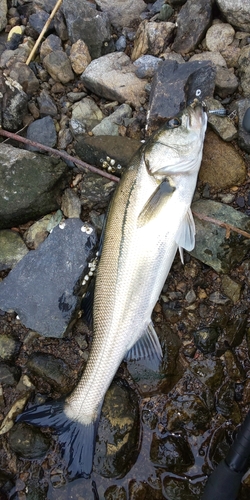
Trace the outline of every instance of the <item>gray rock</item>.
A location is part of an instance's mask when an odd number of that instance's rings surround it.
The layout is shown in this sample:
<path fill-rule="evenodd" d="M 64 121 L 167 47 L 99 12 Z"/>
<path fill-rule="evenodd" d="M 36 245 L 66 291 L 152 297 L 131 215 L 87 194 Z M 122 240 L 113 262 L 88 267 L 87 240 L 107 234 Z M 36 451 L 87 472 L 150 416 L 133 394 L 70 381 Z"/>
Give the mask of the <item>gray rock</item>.
<path fill-rule="evenodd" d="M 112 3 L 108 0 L 97 0 L 96 4 L 100 7 L 101 11 L 107 13 L 111 23 L 115 28 L 120 28 L 130 26 L 130 24 L 137 20 L 142 12 L 146 9 L 146 5 L 143 0 L 137 0 L 136 2 L 133 0 L 116 0 Z"/>
<path fill-rule="evenodd" d="M 118 107 L 115 111 L 105 118 L 97 125 L 92 129 L 92 133 L 97 136 L 98 135 L 119 135 L 119 127 L 124 124 L 125 120 L 132 117 L 132 111 L 131 107 L 127 104 L 123 104 Z"/>
<path fill-rule="evenodd" d="M 103 208 L 107 208 L 112 194 L 115 188 L 117 183 L 96 175 L 89 172 L 89 173 L 84 174 L 83 182 L 82 180 L 79 185 L 80 191 L 80 198 L 81 204 L 84 208 L 93 209 Z"/>
<path fill-rule="evenodd" d="M 102 120 L 103 116 L 102 112 L 95 102 L 91 97 L 85 97 L 80 101 L 72 105 L 72 115 L 71 126 L 73 119 L 79 123 L 83 126 L 83 130 L 86 131 L 92 130 L 93 126 L 94 127 Z"/>
<path fill-rule="evenodd" d="M 250 245 L 250 241 L 231 230 L 228 238 L 226 233 L 226 229 L 211 222 L 198 219 L 195 215 L 196 237 L 196 244 L 194 250 L 190 252 L 192 256 L 210 266 L 218 272 L 228 273 L 234 265 L 242 261 L 249 249 Z M 250 221 L 248 216 L 242 214 L 231 207 L 211 200 L 198 200 L 192 204 L 192 209 L 195 213 L 204 215 L 218 220 L 221 222 L 230 224 L 238 228 L 249 232 L 250 226 Z"/>
<path fill-rule="evenodd" d="M 21 85 L 24 92 L 30 96 L 32 96 L 39 88 L 39 82 L 31 68 L 24 63 L 20 62 L 17 62 L 12 65 L 11 64 L 10 75 L 9 73 L 10 78 L 16 81 Z"/>
<path fill-rule="evenodd" d="M 117 40 L 115 44 L 116 50 L 118 52 L 123 51 L 125 50 L 127 45 L 126 38 L 124 35 L 121 35 Z"/>
<path fill-rule="evenodd" d="M 243 90 L 243 96 L 247 98 L 249 97 L 250 93 L 250 67 L 249 63 L 250 55 L 250 45 L 246 45 L 246 46 L 242 48 L 240 57 L 239 57 L 238 61 L 239 67 L 240 83 Z"/>
<path fill-rule="evenodd" d="M 180 473 L 193 465 L 195 461 L 190 447 L 187 441 L 184 437 L 173 434 L 166 437 L 161 437 L 154 433 L 153 433 L 150 451 L 150 458 L 153 463 L 158 466 L 165 467 L 169 471 L 176 474 Z"/>
<path fill-rule="evenodd" d="M 202 352 L 206 354 L 211 353 L 215 351 L 216 342 L 219 336 L 219 330 L 213 327 L 205 327 L 197 330 L 193 332 L 194 342 L 197 348 Z"/>
<path fill-rule="evenodd" d="M 135 107 L 140 107 L 145 101 L 146 94 L 144 89 L 145 83 L 135 75 L 135 68 L 127 55 L 122 52 L 115 52 L 117 53 L 108 54 L 96 60 L 92 61 L 82 75 L 81 78 L 87 88 L 96 94 L 111 100 L 116 100 L 121 103 L 125 102 L 131 104 Z"/>
<path fill-rule="evenodd" d="M 30 226 L 28 230 L 24 233 L 23 237 L 26 244 L 30 249 L 35 249 L 47 238 L 49 230 L 48 227 L 50 221 L 52 217 L 52 215 L 50 214 L 45 216 Z"/>
<path fill-rule="evenodd" d="M 0 309 L 5 310 L 15 310 L 23 324 L 27 327 L 32 329 L 45 336 L 62 337 L 76 314 L 76 310 L 79 306 L 81 298 L 77 296 L 82 278 L 86 274 L 88 261 L 93 257 L 93 250 L 96 243 L 96 236 L 91 227 L 83 223 L 78 219 L 68 219 L 55 228 L 45 241 L 35 250 L 27 254 L 16 266 L 0 284 Z"/>
<path fill-rule="evenodd" d="M 174 10 L 168 3 L 164 3 L 166 4 L 162 5 L 161 9 L 158 15 L 158 19 L 161 21 L 166 21 L 173 15 L 174 11 Z"/>
<path fill-rule="evenodd" d="M 28 249 L 24 243 L 21 237 L 17 232 L 5 229 L 5 230 L 0 231 L 0 270 L 9 269 L 13 268 L 28 252 Z"/>
<path fill-rule="evenodd" d="M 67 41 L 69 38 L 68 32 L 65 20 L 63 13 L 61 9 L 59 9 L 56 14 L 54 18 L 54 22 L 55 30 L 59 38 L 63 41 Z"/>
<path fill-rule="evenodd" d="M 250 31 L 250 19 L 249 0 L 216 0 L 217 5 L 229 23 L 244 31 Z"/>
<path fill-rule="evenodd" d="M 231 141 L 237 138 L 238 132 L 232 121 L 227 117 L 223 117 L 208 113 L 208 122 L 212 129 L 225 141 Z M 224 109 L 220 102 L 212 98 L 206 99 L 206 104 L 209 110 Z"/>
<path fill-rule="evenodd" d="M 6 363 L 1 362 L 0 365 L 0 383 L 4 386 L 15 386 L 19 380 L 21 375 L 21 372 L 20 367 L 16 366 L 11 366 Z"/>
<path fill-rule="evenodd" d="M 74 190 L 70 188 L 67 188 L 64 192 L 62 198 L 61 207 L 62 211 L 67 218 L 79 218 L 81 213 L 81 204 L 79 198 Z"/>
<path fill-rule="evenodd" d="M 230 278 L 229 276 L 225 275 L 223 276 L 222 277 L 222 291 L 226 296 L 230 298 L 235 305 L 240 299 L 242 284 L 238 283 Z"/>
<path fill-rule="evenodd" d="M 29 23 L 32 28 L 38 33 L 40 34 L 43 28 L 49 17 L 49 14 L 43 10 L 36 10 L 38 11 L 34 13 L 29 16 Z M 49 28 L 52 29 L 53 25 L 53 19 L 51 24 Z"/>
<path fill-rule="evenodd" d="M 189 60 L 189 62 L 198 61 L 210 61 L 214 66 L 219 67 L 227 67 L 227 65 L 226 61 L 222 55 L 218 52 L 213 52 L 205 51 L 203 52 L 198 54 L 194 54 Z"/>
<path fill-rule="evenodd" d="M 144 54 L 150 54 L 155 56 L 159 56 L 170 44 L 172 40 L 175 27 L 175 24 L 170 22 L 156 22 L 144 20 L 140 24 L 137 31 L 133 50 L 131 56 L 133 62 Z"/>
<path fill-rule="evenodd" d="M 159 67 L 153 79 L 150 95 L 148 124 L 150 129 L 154 126 L 159 127 L 159 120 L 162 121 L 179 113 L 181 107 L 190 102 L 196 97 L 197 90 L 200 90 L 199 98 L 205 100 L 213 95 L 215 84 L 215 68 L 208 62 L 188 62 L 184 64 L 179 64 L 175 61 L 169 60 L 165 60 Z"/>
<path fill-rule="evenodd" d="M 68 128 L 64 128 L 60 130 L 58 134 L 58 142 L 57 146 L 59 150 L 65 150 L 70 143 L 72 142 L 73 138 L 73 136 L 70 129 Z"/>
<path fill-rule="evenodd" d="M 58 208 L 57 198 L 64 187 L 67 176 L 68 168 L 66 164 L 54 158 L 47 157 L 10 146 L 2 143 L 0 146 L 0 228 L 2 229 L 11 227 L 39 217 Z"/>
<path fill-rule="evenodd" d="M 172 46 L 173 50 L 182 54 L 185 54 L 195 49 L 204 36 L 210 24 L 212 16 L 212 8 L 213 0 L 188 0 L 181 9 L 177 17 L 177 32 L 176 37 Z"/>
<path fill-rule="evenodd" d="M 33 426 L 22 423 L 16 425 L 11 429 L 9 439 L 10 446 L 13 451 L 19 456 L 23 458 L 33 459 L 43 457 L 46 453 L 50 446 L 50 442 L 49 438 L 44 435 L 41 431 Z"/>
<path fill-rule="evenodd" d="M 57 135 L 55 126 L 53 120 L 51 116 L 44 116 L 46 117 L 36 120 L 29 125 L 27 129 L 27 138 L 33 141 L 41 142 L 40 143 L 50 147 L 54 147 L 57 141 Z M 40 151 L 40 149 L 34 146 L 28 145 L 25 147 L 30 151 Z"/>
<path fill-rule="evenodd" d="M 7 0 L 0 0 L 0 31 L 2 31 L 5 27 L 7 23 Z"/>
<path fill-rule="evenodd" d="M 0 83 L 1 91 L 4 97 L 3 101 L 2 118 L 2 127 L 7 130 L 11 131 L 15 131 L 22 126 L 24 117 L 27 111 L 28 96 L 23 90 L 20 84 L 10 78 L 6 76 L 4 80 L 0 77 Z"/>
<path fill-rule="evenodd" d="M 20 347 L 21 343 L 16 340 L 10 336 L 3 333 L 1 333 L 0 338 L 0 359 L 6 361 L 11 361 L 17 353 Z"/>
<path fill-rule="evenodd" d="M 237 89 L 238 87 L 238 83 L 239 83 L 237 78 L 233 72 L 226 68 L 217 68 L 216 74 L 215 85 L 215 93 L 217 94 L 223 99 L 229 95 L 233 94 Z"/>
<path fill-rule="evenodd" d="M 69 37 L 72 43 L 76 43 L 79 39 L 84 41 L 87 45 L 91 56 L 91 58 L 98 58 L 103 54 L 103 50 L 105 50 L 105 43 L 108 43 L 111 39 L 111 28 L 109 19 L 107 13 L 104 13 L 97 10 L 95 5 L 85 0 L 76 0 L 73 4 L 71 0 L 64 0 L 63 5 L 63 11 L 67 25 Z"/>
<path fill-rule="evenodd" d="M 53 79 L 57 82 L 61 82 L 61 83 L 65 84 L 74 79 L 74 74 L 71 67 L 70 61 L 66 53 L 60 50 L 55 50 L 57 51 L 51 52 L 46 56 L 45 56 L 43 60 L 43 64 L 45 68 Z"/>
<path fill-rule="evenodd" d="M 54 390 L 59 391 L 61 395 L 69 393 L 70 378 L 72 380 L 72 373 L 68 365 L 62 360 L 58 358 L 51 354 L 39 352 L 35 352 L 30 355 L 26 365 L 28 369 L 32 380 L 32 374 L 33 375 L 43 378 L 45 382 L 49 384 Z"/>
<path fill-rule="evenodd" d="M 57 109 L 56 105 L 54 101 L 50 95 L 46 90 L 42 90 L 40 94 L 37 98 L 38 106 L 39 104 L 40 116 L 43 117 L 48 116 L 48 115 L 53 117 L 57 115 Z"/>
<path fill-rule="evenodd" d="M 246 131 L 243 126 L 243 119 L 246 111 L 250 106 L 250 99 L 246 98 L 241 100 L 237 102 L 239 120 L 238 139 L 239 146 L 248 153 L 250 153 L 250 136 L 249 132 Z"/>
<path fill-rule="evenodd" d="M 63 51 L 62 45 L 61 41 L 59 37 L 53 34 L 50 34 L 42 43 L 40 49 L 40 58 L 43 60 L 45 56 L 49 55 L 48 54 L 57 50 L 59 50 Z"/>
<path fill-rule="evenodd" d="M 162 63 L 162 59 L 156 57 L 151 55 L 144 55 L 135 60 L 133 64 L 136 68 L 135 74 L 140 78 L 148 78 L 153 76 L 161 63 Z"/>
<path fill-rule="evenodd" d="M 35 0 L 34 3 L 34 5 L 41 9 L 42 9 L 49 13 L 52 11 L 56 4 L 56 1 L 58 0 Z"/>

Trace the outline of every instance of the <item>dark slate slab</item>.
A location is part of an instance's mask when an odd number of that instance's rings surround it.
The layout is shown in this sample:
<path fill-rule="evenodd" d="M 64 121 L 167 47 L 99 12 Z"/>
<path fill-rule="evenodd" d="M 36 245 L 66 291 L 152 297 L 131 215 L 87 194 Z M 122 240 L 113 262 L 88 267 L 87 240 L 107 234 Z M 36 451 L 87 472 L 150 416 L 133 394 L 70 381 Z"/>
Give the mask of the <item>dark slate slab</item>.
<path fill-rule="evenodd" d="M 27 327 L 36 331 L 42 335 L 50 337 L 63 337 L 80 304 L 81 297 L 77 297 L 83 276 L 88 273 L 88 262 L 93 257 L 96 243 L 96 234 L 92 227 L 84 223 L 79 219 L 69 219 L 55 227 L 53 231 L 43 243 L 34 251 L 30 251 L 16 266 L 0 284 L 0 308 L 4 311 L 14 310 L 19 316 L 22 323 Z M 91 229 L 86 233 L 86 227 Z"/>
<path fill-rule="evenodd" d="M 191 102 L 197 97 L 201 100 L 205 100 L 209 97 L 213 97 L 215 82 L 216 70 L 210 61 L 193 61 L 180 64 L 173 60 L 165 60 L 159 67 L 153 79 L 151 88 L 149 106 L 150 111 L 148 119 L 149 132 L 158 127 L 160 122 L 177 115 L 181 109 Z"/>

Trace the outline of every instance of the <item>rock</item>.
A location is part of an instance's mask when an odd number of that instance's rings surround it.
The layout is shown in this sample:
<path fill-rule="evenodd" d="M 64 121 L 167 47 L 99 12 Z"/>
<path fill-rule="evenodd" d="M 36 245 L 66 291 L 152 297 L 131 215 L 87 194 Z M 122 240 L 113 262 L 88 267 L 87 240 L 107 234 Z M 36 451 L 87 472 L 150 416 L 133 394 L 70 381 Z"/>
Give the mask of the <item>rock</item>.
<path fill-rule="evenodd" d="M 30 221 L 58 208 L 57 198 L 60 194 L 66 180 L 66 176 L 68 169 L 66 164 L 57 159 L 47 157 L 24 150 L 16 148 L 2 143 L 0 146 L 0 229 L 7 228 Z"/>
<path fill-rule="evenodd" d="M 65 128 L 60 130 L 59 129 L 58 138 L 58 142 L 57 146 L 59 150 L 65 150 L 70 143 L 72 142 L 73 138 L 73 136 L 70 129 L 69 128 Z"/>
<path fill-rule="evenodd" d="M 183 57 L 179 54 L 173 51 L 169 52 L 167 51 L 163 53 L 161 57 L 162 58 L 165 60 L 174 60 L 178 63 L 180 64 L 185 63 L 185 61 Z"/>
<path fill-rule="evenodd" d="M 66 218 L 79 218 L 81 213 L 81 204 L 79 198 L 74 190 L 70 188 L 67 188 L 64 192 L 62 197 L 61 208 Z"/>
<path fill-rule="evenodd" d="M 207 184 L 214 189 L 218 190 L 230 188 L 236 185 L 240 185 L 244 183 L 246 176 L 246 166 L 242 157 L 233 146 L 232 144 L 226 143 L 219 138 L 214 132 L 208 130 L 205 137 L 202 162 L 199 174 L 199 179 L 202 183 Z"/>
<path fill-rule="evenodd" d="M 134 46 L 131 56 L 132 61 L 134 61 L 140 57 L 145 54 L 150 54 L 156 56 L 160 55 L 168 46 L 172 40 L 173 34 L 175 27 L 175 23 L 165 22 L 156 22 L 144 20 L 140 24 L 135 37 Z"/>
<path fill-rule="evenodd" d="M 218 116 L 214 114 L 208 114 L 208 122 L 210 126 L 224 141 L 229 142 L 237 138 L 238 132 L 231 119 L 224 116 L 225 117 Z M 208 98 L 206 101 L 207 108 L 210 110 L 220 109 L 224 109 L 220 102 L 212 98 Z"/>
<path fill-rule="evenodd" d="M 16 366 L 10 366 L 6 363 L 1 362 L 0 365 L 0 383 L 4 386 L 12 386 L 10 387 L 16 386 L 17 382 L 20 380 L 21 372 L 20 367 Z"/>
<path fill-rule="evenodd" d="M 43 64 L 45 68 L 53 79 L 57 82 L 61 82 L 61 83 L 65 84 L 74 79 L 74 75 L 71 66 L 70 61 L 68 57 L 64 52 L 60 50 L 55 50 L 57 51 L 51 52 L 46 56 L 45 56 L 43 60 Z"/>
<path fill-rule="evenodd" d="M 48 237 L 37 249 L 27 254 L 16 266 L 0 284 L 0 309 L 5 310 L 15 310 L 25 326 L 32 329 L 45 336 L 62 337 L 74 318 L 75 312 L 80 305 L 81 298 L 77 296 L 81 281 L 87 270 L 87 263 L 93 256 L 93 250 L 96 243 L 96 237 L 91 227 L 83 223 L 78 219 L 68 219 L 54 229 Z"/>
<path fill-rule="evenodd" d="M 150 94 L 148 122 L 150 133 L 153 128 L 157 128 L 162 121 L 170 117 L 176 116 L 179 112 L 184 103 L 193 101 L 196 96 L 197 89 L 201 90 L 200 98 L 205 101 L 207 97 L 212 97 L 215 83 L 215 70 L 209 62 L 194 62 L 182 64 L 178 64 L 176 61 L 166 60 L 159 67 L 153 79 Z"/>
<path fill-rule="evenodd" d="M 117 40 L 115 44 L 116 50 L 117 52 L 124 51 L 125 51 L 127 44 L 126 37 L 123 35 L 121 35 Z"/>
<path fill-rule="evenodd" d="M 226 275 L 225 275 L 221 277 L 222 285 L 222 291 L 226 296 L 230 298 L 235 305 L 240 299 L 242 285 L 236 282 Z"/>
<path fill-rule="evenodd" d="M 112 25 L 116 28 L 121 28 L 129 26 L 132 23 L 139 18 L 140 14 L 146 9 L 146 5 L 143 0 L 137 0 L 135 3 L 134 0 L 115 0 L 115 3 L 110 4 L 109 0 L 97 0 L 96 3 L 100 8 L 101 11 L 107 13 L 110 21 Z"/>
<path fill-rule="evenodd" d="M 197 482 L 193 482 L 188 479 L 180 480 L 173 477 L 166 475 L 163 480 L 163 485 L 162 489 L 164 496 L 163 498 L 167 498 L 169 500 L 181 500 L 185 499 L 192 500 L 197 500 L 198 498 L 202 498 L 202 494 L 205 486 L 205 481 Z"/>
<path fill-rule="evenodd" d="M 201 53 L 193 55 L 189 60 L 189 62 L 198 61 L 209 61 L 217 67 L 227 67 L 227 65 L 226 61 L 222 55 L 218 52 L 208 52 L 206 51 Z"/>
<path fill-rule="evenodd" d="M 139 421 L 139 409 L 137 397 L 130 387 L 129 389 L 120 381 L 112 383 L 110 389 L 107 391 L 102 409 L 102 413 L 98 429 L 98 436 L 94 461 L 94 470 L 103 477 L 124 477 L 133 465 L 139 451 Z"/>
<path fill-rule="evenodd" d="M 231 207 L 211 200 L 197 200 L 192 205 L 192 209 L 195 217 L 196 235 L 196 244 L 194 250 L 190 254 L 207 265 L 211 266 L 217 272 L 228 273 L 233 266 L 242 261 L 246 254 L 250 245 L 250 241 L 231 230 L 228 238 L 225 229 L 211 222 L 198 219 L 195 215 L 195 213 L 204 215 L 232 225 L 242 230 L 249 231 L 249 217 L 240 213 Z"/>
<path fill-rule="evenodd" d="M 27 138 L 33 141 L 37 141 L 40 143 L 50 147 L 54 147 L 57 141 L 57 135 L 55 127 L 53 120 L 51 116 L 44 116 L 46 117 L 36 120 L 29 125 L 27 129 Z M 26 148 L 30 151 L 41 151 L 38 147 L 27 145 Z"/>
<path fill-rule="evenodd" d="M 95 127 L 103 118 L 103 114 L 102 112 L 95 102 L 91 97 L 85 97 L 80 101 L 72 105 L 72 116 L 71 125 L 73 120 L 74 120 L 82 125 L 84 131 L 88 131 Z"/>
<path fill-rule="evenodd" d="M 208 298 L 209 298 L 210 302 L 214 303 L 212 304 L 222 305 L 222 306 L 227 304 L 229 303 L 229 299 L 223 295 L 223 294 L 218 291 L 214 291 L 216 292 L 211 293 Z"/>
<path fill-rule="evenodd" d="M 28 252 L 28 250 L 21 237 L 16 231 L 6 230 L 0 231 L 0 270 L 9 269 L 13 268 Z"/>
<path fill-rule="evenodd" d="M 68 394 L 70 386 L 70 381 L 72 378 L 72 373 L 69 367 L 65 362 L 51 354 L 39 352 L 35 352 L 30 355 L 26 365 L 29 371 L 31 378 L 35 376 L 41 377 L 43 380 L 51 386 L 53 390 L 58 391 L 63 395 Z"/>
<path fill-rule="evenodd" d="M 124 125 L 128 119 L 132 117 L 132 111 L 131 107 L 127 104 L 123 104 L 118 107 L 115 111 L 105 118 L 97 125 L 92 129 L 92 133 L 97 136 L 100 135 L 119 135 L 120 126 Z"/>
<path fill-rule="evenodd" d="M 88 1 L 76 0 L 73 4 L 71 0 L 64 0 L 63 5 L 63 10 L 68 30 L 69 37 L 72 43 L 76 43 L 79 39 L 84 41 L 88 47 L 91 58 L 98 58 L 103 55 L 103 51 L 105 48 L 105 43 L 109 43 L 111 39 L 111 28 L 108 14 L 97 10 L 95 4 L 91 4 Z"/>
<path fill-rule="evenodd" d="M 49 14 L 43 10 L 37 10 L 37 11 L 29 16 L 29 23 L 32 28 L 38 33 L 40 34 L 43 28 L 49 17 Z M 53 19 L 52 22 L 49 27 L 50 30 L 50 32 L 53 27 Z"/>
<path fill-rule="evenodd" d="M 158 19 L 161 21 L 166 21 L 173 15 L 174 11 L 174 10 L 168 3 L 164 3 L 166 4 L 163 4 L 158 15 Z"/>
<path fill-rule="evenodd" d="M 192 453 L 191 449 L 187 441 L 183 436 L 174 435 L 169 435 L 165 437 L 160 437 L 155 433 L 153 433 L 150 451 L 150 458 L 153 463 L 157 465 L 165 468 L 169 471 L 176 474 L 180 473 L 186 470 L 194 464 L 194 457 Z"/>
<path fill-rule="evenodd" d="M 240 83 L 243 90 L 243 96 L 247 98 L 249 97 L 250 91 L 250 67 L 249 63 L 250 53 L 250 45 L 247 45 L 241 49 L 241 53 L 239 58 L 238 61 L 239 67 Z"/>
<path fill-rule="evenodd" d="M 79 185 L 80 191 L 80 198 L 81 204 L 84 208 L 93 209 L 103 208 L 107 208 L 110 200 L 111 195 L 116 187 L 116 183 L 105 178 L 89 172 L 84 175 L 83 181 L 81 181 Z"/>
<path fill-rule="evenodd" d="M 23 90 L 27 95 L 32 96 L 39 88 L 39 82 L 31 68 L 24 63 L 20 62 L 16 62 L 15 64 L 11 65 L 11 69 L 9 74 L 10 78 L 16 81 L 21 85 Z"/>
<path fill-rule="evenodd" d="M 115 162 L 125 168 L 127 167 L 131 159 L 141 145 L 139 141 L 127 137 L 117 136 L 98 136 L 94 137 L 86 136 L 79 139 L 75 146 L 76 154 L 84 161 L 90 164 L 100 166 L 107 156 L 117 161 Z"/>
<path fill-rule="evenodd" d="M 20 348 L 21 343 L 10 336 L 3 333 L 1 333 L 0 340 L 0 359 L 5 361 L 9 361 L 13 360 L 13 359 L 18 352 Z"/>
<path fill-rule="evenodd" d="M 52 11 L 56 4 L 56 0 L 35 0 L 34 3 L 34 5 L 38 7 L 39 9 L 43 9 L 45 11 L 49 13 Z"/>
<path fill-rule="evenodd" d="M 250 131 L 250 107 L 248 107 L 245 112 L 244 115 L 242 122 L 242 125 L 245 131 L 249 133 Z"/>
<path fill-rule="evenodd" d="M 191 371 L 198 379 L 201 383 L 205 384 L 208 388 L 214 394 L 224 380 L 224 376 L 223 367 L 222 363 L 220 359 L 207 359 L 205 358 L 201 360 L 194 360 L 190 363 L 189 367 Z M 211 327 L 209 328 L 204 328 L 200 331 L 203 333 L 207 332 L 207 334 L 214 343 L 218 337 L 220 333 Z M 205 341 L 205 334 L 203 338 Z M 208 341 L 208 337 L 206 341 Z"/>
<path fill-rule="evenodd" d="M 94 93 L 111 100 L 116 100 L 121 103 L 125 102 L 134 106 L 135 107 L 140 107 L 145 101 L 146 94 L 144 89 L 145 83 L 135 75 L 135 68 L 127 55 L 122 52 L 116 52 L 101 57 L 97 60 L 92 61 L 82 75 L 81 78 L 85 86 Z"/>
<path fill-rule="evenodd" d="M 24 233 L 23 237 L 26 244 L 30 249 L 35 249 L 47 238 L 49 230 L 48 231 L 48 226 L 52 216 L 51 214 L 45 216 L 30 226 L 28 230 Z"/>
<path fill-rule="evenodd" d="M 202 328 L 193 332 L 194 342 L 197 348 L 202 352 L 206 354 L 211 353 L 215 351 L 215 345 L 217 340 L 219 336 L 219 331 L 216 329 L 212 327 L 205 327 L 207 328 Z"/>
<path fill-rule="evenodd" d="M 214 52 L 219 52 L 224 49 L 233 42 L 235 34 L 235 30 L 233 28 L 230 24 L 222 23 L 216 23 L 209 28 L 206 34 L 206 38 L 205 38 L 207 49 Z"/>
<path fill-rule="evenodd" d="M 219 95 L 222 99 L 232 94 L 237 90 L 238 86 L 238 80 L 234 73 L 228 69 L 227 68 L 219 67 L 221 68 L 217 68 L 216 74 L 215 85 L 215 93 Z"/>
<path fill-rule="evenodd" d="M 162 62 L 162 59 L 155 57 L 151 55 L 143 55 L 134 61 L 134 65 L 136 69 L 135 73 L 138 78 L 148 78 L 152 77 Z"/>
<path fill-rule="evenodd" d="M 127 500 L 127 495 L 125 490 L 124 487 L 116 486 L 117 485 L 113 485 L 108 487 L 104 494 L 104 499 L 107 500 L 113 500 L 117 499 L 122 500 Z"/>
<path fill-rule="evenodd" d="M 61 41 L 59 37 L 53 34 L 50 34 L 42 43 L 40 49 L 40 57 L 42 61 L 44 58 L 45 57 L 52 52 L 60 50 L 63 51 L 62 45 Z"/>
<path fill-rule="evenodd" d="M 27 111 L 28 96 L 23 90 L 20 84 L 14 81 L 10 78 L 6 76 L 3 80 L 0 76 L 0 83 L 1 91 L 4 97 L 3 99 L 2 120 L 2 127 L 7 130 L 11 131 L 15 131 L 22 126 L 24 117 Z"/>
<path fill-rule="evenodd" d="M 195 49 L 205 34 L 211 22 L 213 0 L 187 0 L 183 7 L 181 9 L 177 17 L 177 33 L 172 48 L 173 50 L 182 54 L 185 54 Z"/>
<path fill-rule="evenodd" d="M 243 31 L 250 31 L 250 17 L 249 4 L 248 0 L 216 0 L 217 5 L 218 4 L 219 8 L 225 17 L 228 22 L 229 23 Z"/>
<path fill-rule="evenodd" d="M 241 422 L 241 416 L 239 407 L 235 400 L 235 390 L 234 386 L 235 386 L 234 382 L 228 379 L 221 386 L 217 392 L 216 397 L 216 411 L 227 419 L 231 420 L 237 424 Z"/>
<path fill-rule="evenodd" d="M 43 117 L 50 116 L 55 117 L 57 114 L 57 107 L 54 101 L 50 95 L 46 90 L 42 90 L 37 98 L 38 106 L 39 104 L 40 116 Z M 56 139 L 56 131 L 51 134 L 55 137 L 53 138 Z M 51 126 L 49 123 L 49 131 L 52 132 Z M 51 120 L 50 123 L 52 123 Z"/>
<path fill-rule="evenodd" d="M 11 449 L 19 456 L 23 458 L 31 459 L 43 457 L 49 449 L 50 445 L 50 441 L 48 437 L 38 429 L 32 426 L 22 423 L 19 424 L 17 424 L 11 429 L 9 439 Z"/>
<path fill-rule="evenodd" d="M 238 136 L 238 142 L 240 147 L 248 153 L 250 153 L 250 134 L 246 126 L 243 125 L 246 114 L 247 112 L 249 116 L 249 110 L 248 112 L 250 105 L 250 98 L 245 98 L 247 99 L 241 99 L 237 104 L 239 121 Z"/>
<path fill-rule="evenodd" d="M 55 30 L 59 38 L 63 41 L 67 41 L 69 38 L 68 32 L 65 20 L 65 18 L 61 9 L 59 9 L 55 15 L 54 20 L 54 22 Z"/>
<path fill-rule="evenodd" d="M 88 65 L 91 61 L 91 56 L 90 56 L 88 48 L 86 44 L 83 40 L 78 40 L 76 43 L 72 44 L 72 46 L 70 52 L 69 58 L 74 72 L 78 75 L 84 72 Z"/>
<path fill-rule="evenodd" d="M 7 0 L 1 0 L 0 5 L 0 32 L 4 29 L 7 23 Z"/>

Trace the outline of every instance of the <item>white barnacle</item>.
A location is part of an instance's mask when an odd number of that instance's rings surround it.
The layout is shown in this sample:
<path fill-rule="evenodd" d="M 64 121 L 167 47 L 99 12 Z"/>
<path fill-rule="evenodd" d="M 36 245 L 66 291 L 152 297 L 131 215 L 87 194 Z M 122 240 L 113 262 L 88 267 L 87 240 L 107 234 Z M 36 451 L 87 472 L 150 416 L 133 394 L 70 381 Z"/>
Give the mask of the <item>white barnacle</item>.
<path fill-rule="evenodd" d="M 201 89 L 197 89 L 196 92 L 196 97 L 199 97 L 201 94 Z"/>
<path fill-rule="evenodd" d="M 83 279 L 82 284 L 83 285 L 87 284 L 86 283 L 85 279 Z"/>
<path fill-rule="evenodd" d="M 113 166 L 115 165 L 115 159 L 111 159 L 110 161 L 110 165 Z"/>
<path fill-rule="evenodd" d="M 85 225 L 84 224 L 81 228 L 81 230 L 83 233 L 86 232 L 87 226 Z"/>
<path fill-rule="evenodd" d="M 111 158 L 108 156 L 106 156 L 107 163 L 108 162 L 110 162 Z"/>
<path fill-rule="evenodd" d="M 89 280 L 89 275 L 88 274 L 84 276 L 84 280 L 87 281 Z"/>
<path fill-rule="evenodd" d="M 91 234 L 93 232 L 93 228 L 91 227 L 86 227 L 86 232 L 87 234 Z"/>
<path fill-rule="evenodd" d="M 61 222 L 59 225 L 60 230 L 61 229 L 64 229 L 66 225 L 65 222 Z"/>

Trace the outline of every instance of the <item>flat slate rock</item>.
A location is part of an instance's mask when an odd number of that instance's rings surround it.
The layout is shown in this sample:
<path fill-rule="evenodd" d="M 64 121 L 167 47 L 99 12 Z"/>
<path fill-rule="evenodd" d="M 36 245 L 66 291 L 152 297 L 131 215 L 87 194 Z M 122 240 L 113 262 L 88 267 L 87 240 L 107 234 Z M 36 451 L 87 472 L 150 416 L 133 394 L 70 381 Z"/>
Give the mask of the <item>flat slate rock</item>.
<path fill-rule="evenodd" d="M 96 235 L 91 226 L 85 224 L 79 219 L 69 219 L 52 229 L 53 231 L 37 250 L 31 251 L 23 258 L 0 284 L 0 308 L 4 311 L 14 310 L 18 315 L 25 326 L 47 337 L 62 337 L 73 319 L 76 311 L 80 304 L 81 298 L 76 295 L 79 290 L 83 276 L 87 273 L 87 264 L 93 256 L 96 242 Z"/>

